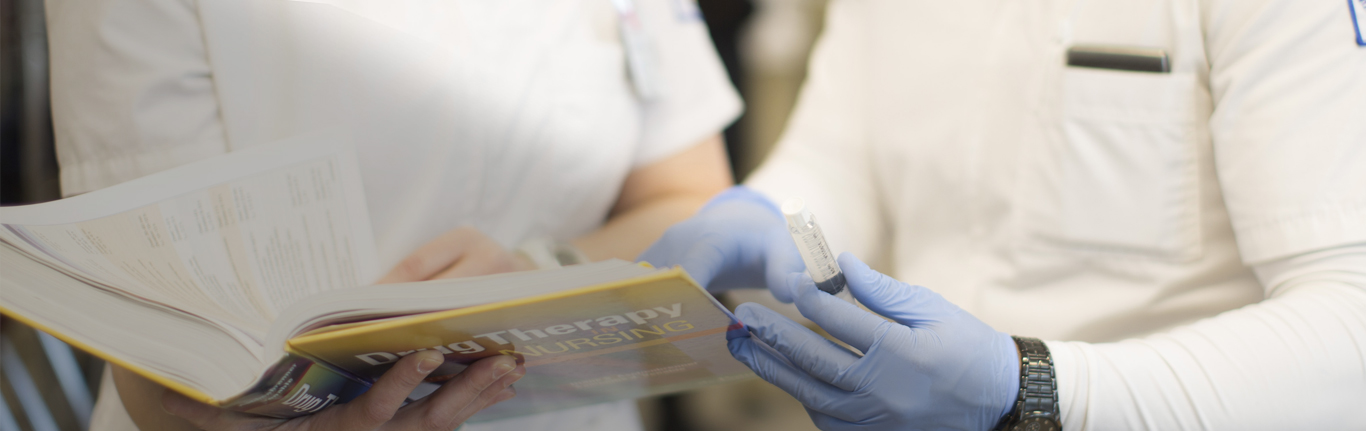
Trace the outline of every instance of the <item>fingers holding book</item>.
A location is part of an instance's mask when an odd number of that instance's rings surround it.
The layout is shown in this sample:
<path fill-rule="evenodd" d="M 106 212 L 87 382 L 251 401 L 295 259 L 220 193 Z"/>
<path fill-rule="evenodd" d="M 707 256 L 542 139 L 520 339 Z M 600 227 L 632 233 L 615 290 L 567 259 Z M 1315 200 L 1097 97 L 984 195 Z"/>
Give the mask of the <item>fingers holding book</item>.
<path fill-rule="evenodd" d="M 460 227 L 447 232 L 420 247 L 402 260 L 376 283 L 381 284 L 476 276 L 535 269 L 529 261 L 506 249 L 495 240 L 473 227 Z"/>
<path fill-rule="evenodd" d="M 419 351 L 404 358 L 377 380 L 371 389 L 350 403 L 335 406 L 313 415 L 286 420 L 249 415 L 222 409 L 196 402 L 167 390 L 161 403 L 167 412 L 185 419 L 198 429 L 213 431 L 311 431 L 316 430 L 371 431 L 377 430 L 446 431 L 454 429 L 482 409 L 514 397 L 516 391 L 510 386 L 525 374 L 525 368 L 510 357 L 501 355 L 483 359 L 471 365 L 430 396 L 404 406 L 407 396 L 444 361 L 442 355 L 434 351 Z"/>
<path fill-rule="evenodd" d="M 511 385 L 526 374 L 525 367 L 509 356 L 499 355 L 480 360 L 443 385 L 434 393 L 402 408 L 392 425 L 398 425 L 394 430 L 451 430 L 484 408 L 512 398 L 517 394 Z"/>

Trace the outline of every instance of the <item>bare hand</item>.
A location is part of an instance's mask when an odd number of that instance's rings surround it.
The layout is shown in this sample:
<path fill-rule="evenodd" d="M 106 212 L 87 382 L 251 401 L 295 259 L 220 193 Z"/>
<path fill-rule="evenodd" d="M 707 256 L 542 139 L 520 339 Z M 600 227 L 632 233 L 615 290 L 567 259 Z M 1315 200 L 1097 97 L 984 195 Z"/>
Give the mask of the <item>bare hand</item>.
<path fill-rule="evenodd" d="M 481 409 L 515 397 L 515 391 L 510 385 L 525 375 L 525 367 L 516 364 L 513 358 L 501 355 L 483 359 L 475 363 L 430 395 L 406 406 L 402 405 L 408 395 L 434 370 L 443 362 L 441 354 L 434 351 L 420 351 L 405 357 L 379 379 L 370 390 L 351 402 L 330 407 L 316 414 L 288 420 L 268 418 L 225 410 L 196 402 L 171 391 L 166 391 L 161 403 L 167 412 L 185 419 L 198 428 L 209 431 L 436 431 L 452 431 Z"/>
<path fill-rule="evenodd" d="M 535 269 L 531 263 L 517 254 L 508 251 L 491 238 L 472 227 L 462 227 L 447 232 L 421 247 L 406 257 L 387 274 L 379 280 L 377 284 L 393 283 L 476 276 Z"/>

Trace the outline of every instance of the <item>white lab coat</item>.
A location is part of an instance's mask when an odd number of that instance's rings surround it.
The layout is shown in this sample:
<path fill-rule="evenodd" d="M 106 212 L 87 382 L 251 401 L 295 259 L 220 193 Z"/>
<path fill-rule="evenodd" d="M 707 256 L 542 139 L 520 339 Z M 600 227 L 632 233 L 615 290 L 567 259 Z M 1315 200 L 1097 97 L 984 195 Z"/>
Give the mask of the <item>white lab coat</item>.
<path fill-rule="evenodd" d="M 472 225 L 509 248 L 531 237 L 573 238 L 601 226 L 615 201 L 624 178 L 633 169 L 665 158 L 719 132 L 742 108 L 709 42 L 699 11 L 689 0 L 639 1 L 637 5 L 661 85 L 658 99 L 645 102 L 634 94 L 619 36 L 618 15 L 607 0 L 545 1 L 458 1 L 110 0 L 48 1 L 53 107 L 63 192 L 68 195 L 89 191 L 202 158 L 319 129 L 344 128 L 354 135 L 382 269 L 390 267 L 417 247 L 449 229 Z M 504 429 L 640 429 L 633 402 L 628 401 L 465 427 L 470 431 Z M 103 391 L 92 429 L 99 431 L 133 429 L 112 390 Z"/>
<path fill-rule="evenodd" d="M 929 287 L 1001 331 L 1047 339 L 1056 360 L 1065 429 L 1364 429 L 1366 397 L 1366 48 L 1357 45 L 1348 2 L 1340 0 L 1114 0 L 966 1 L 834 0 L 794 117 L 774 153 L 747 183 L 778 200 L 799 194 L 819 218 L 833 248 L 878 261 L 897 279 Z M 1066 67 L 1064 52 L 1075 43 L 1161 48 L 1170 53 L 1172 73 L 1161 74 Z"/>

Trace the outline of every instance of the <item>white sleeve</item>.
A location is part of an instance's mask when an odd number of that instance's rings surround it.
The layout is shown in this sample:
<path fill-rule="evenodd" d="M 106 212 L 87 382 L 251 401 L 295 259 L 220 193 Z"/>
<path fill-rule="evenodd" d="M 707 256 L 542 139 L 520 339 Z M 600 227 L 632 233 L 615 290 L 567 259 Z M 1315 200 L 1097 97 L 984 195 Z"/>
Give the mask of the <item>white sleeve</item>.
<path fill-rule="evenodd" d="M 870 74 L 864 21 L 866 2 L 836 1 L 830 3 L 823 33 L 813 50 L 807 79 L 786 130 L 772 152 L 745 183 L 779 203 L 790 197 L 801 197 L 817 218 L 832 250 L 837 253 L 848 251 L 867 261 L 875 261 L 888 231 L 882 212 L 869 149 L 864 83 L 870 81 L 863 75 Z"/>
<path fill-rule="evenodd" d="M 1209 82 L 1215 106 L 1210 122 L 1219 181 L 1244 262 L 1253 267 L 1268 293 L 1263 301 L 1161 334 L 1113 343 L 1049 342 L 1055 361 L 1065 429 L 1366 429 L 1366 416 L 1359 413 L 1366 402 L 1366 49 L 1356 45 L 1348 2 L 1332 0 L 1204 0 L 1201 10 L 1210 65 Z"/>
<path fill-rule="evenodd" d="M 643 127 L 640 145 L 634 160 L 635 166 L 642 166 L 665 158 L 692 146 L 704 139 L 719 133 L 739 116 L 743 105 L 731 83 L 710 39 L 708 31 L 694 0 L 645 0 L 636 2 L 639 16 L 653 48 L 661 94 L 657 99 L 643 102 Z"/>
<path fill-rule="evenodd" d="M 1244 262 L 1254 263 L 1343 244 L 1366 242 L 1366 47 L 1356 45 L 1350 1 L 1341 0 L 1204 0 L 1205 42 L 1210 67 L 1209 84 L 1215 107 L 1209 122 L 1217 172 Z"/>
<path fill-rule="evenodd" d="M 1259 265 L 1256 273 L 1274 292 L 1273 298 L 1161 334 L 1113 343 L 1047 342 L 1056 365 L 1063 428 L 1070 430 L 1148 429 L 1157 430 L 1216 429 L 1281 429 L 1352 430 L 1366 429 L 1366 416 L 1359 412 L 1366 403 L 1366 245 L 1356 245 L 1308 254 Z"/>
<path fill-rule="evenodd" d="M 46 1 L 51 65 L 51 98 L 54 128 L 63 194 L 67 196 L 94 190 L 227 151 L 215 90 L 196 7 L 184 0 L 50 0 Z"/>

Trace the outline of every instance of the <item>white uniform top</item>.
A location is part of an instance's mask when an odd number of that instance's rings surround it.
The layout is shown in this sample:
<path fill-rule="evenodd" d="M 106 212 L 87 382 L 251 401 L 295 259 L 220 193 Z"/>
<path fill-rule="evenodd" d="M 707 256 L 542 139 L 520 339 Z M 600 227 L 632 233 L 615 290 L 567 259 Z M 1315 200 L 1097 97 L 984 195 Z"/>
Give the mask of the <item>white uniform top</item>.
<path fill-rule="evenodd" d="M 619 36 L 619 16 L 608 0 L 552 1 L 337 1 L 332 4 L 274 0 L 136 0 L 48 1 L 52 70 L 52 97 L 63 191 L 70 196 L 217 154 L 320 128 L 342 126 L 354 131 L 382 269 L 389 267 L 420 245 L 453 227 L 474 226 L 509 248 L 530 237 L 546 235 L 567 240 L 602 225 L 629 170 L 674 154 L 720 131 L 741 109 L 691 0 L 639 0 L 638 15 L 650 43 L 660 94 L 646 103 L 635 96 Z M 629 401 L 467 427 L 471 429 L 639 429 L 634 404 Z M 133 429 L 114 396 L 103 396 L 94 422 L 96 431 Z"/>
<path fill-rule="evenodd" d="M 901 0 L 834 0 L 798 106 L 783 141 L 748 183 L 778 200 L 803 195 L 836 249 L 879 260 L 898 279 L 931 288 L 1001 331 L 1047 339 L 1056 358 L 1065 429 L 1366 429 L 1366 300 L 1366 47 L 1358 47 L 1347 0 L 1073 0 L 912 2 Z M 1079 43 L 1161 48 L 1170 53 L 1171 74 L 1067 68 L 1064 52 Z"/>

